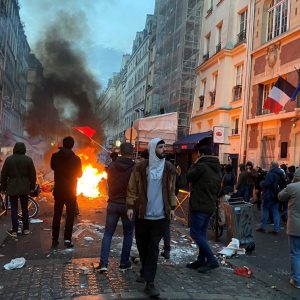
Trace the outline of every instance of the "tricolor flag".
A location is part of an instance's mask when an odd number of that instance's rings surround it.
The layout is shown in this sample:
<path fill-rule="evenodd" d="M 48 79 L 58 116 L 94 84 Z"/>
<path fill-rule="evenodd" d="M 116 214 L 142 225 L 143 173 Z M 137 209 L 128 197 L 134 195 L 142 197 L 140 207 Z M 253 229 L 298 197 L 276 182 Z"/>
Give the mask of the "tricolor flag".
<path fill-rule="evenodd" d="M 298 84 L 298 85 L 295 90 L 291 98 L 291 102 L 292 101 L 296 100 L 297 96 L 300 91 L 300 80 Z"/>
<path fill-rule="evenodd" d="M 279 113 L 290 99 L 291 99 L 295 91 L 295 87 L 291 85 L 291 84 L 281 77 L 279 77 L 275 84 L 272 88 L 266 100 L 265 100 L 263 108 L 269 110 L 274 113 Z"/>
<path fill-rule="evenodd" d="M 96 130 L 90 127 L 86 126 L 84 127 L 73 127 L 73 129 L 74 129 L 85 135 L 91 139 L 92 137 L 96 132 Z"/>

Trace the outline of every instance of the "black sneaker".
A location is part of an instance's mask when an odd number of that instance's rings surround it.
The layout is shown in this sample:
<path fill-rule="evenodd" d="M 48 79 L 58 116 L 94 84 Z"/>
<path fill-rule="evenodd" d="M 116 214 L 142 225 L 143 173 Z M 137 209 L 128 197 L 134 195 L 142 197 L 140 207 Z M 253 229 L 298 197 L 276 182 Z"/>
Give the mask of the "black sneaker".
<path fill-rule="evenodd" d="M 162 256 L 166 259 L 170 259 L 170 251 L 163 250 L 165 251 L 161 252 L 161 256 Z"/>
<path fill-rule="evenodd" d="M 132 268 L 131 262 L 130 261 L 126 262 L 128 263 L 120 264 L 119 269 L 120 271 L 124 271 L 128 270 Z"/>
<path fill-rule="evenodd" d="M 211 270 L 215 269 L 219 267 L 219 265 L 218 261 L 212 261 L 214 262 L 209 262 L 207 263 L 203 266 L 198 268 L 198 272 L 201 273 L 205 273 Z"/>
<path fill-rule="evenodd" d="M 193 262 L 187 264 L 186 267 L 192 269 L 197 269 L 205 265 L 205 262 L 202 262 L 197 260 Z"/>
<path fill-rule="evenodd" d="M 17 238 L 17 232 L 13 230 L 7 230 L 7 234 L 14 238 Z"/>
<path fill-rule="evenodd" d="M 95 267 L 96 272 L 103 273 L 107 272 L 108 268 L 108 266 L 104 264 L 100 263 L 99 264 L 97 267 Z"/>
<path fill-rule="evenodd" d="M 74 243 L 73 245 L 72 242 L 69 240 L 65 240 L 64 242 L 64 246 L 67 248 L 73 248 L 74 247 Z"/>
<path fill-rule="evenodd" d="M 51 248 L 53 249 L 57 248 L 57 247 L 59 244 L 60 243 L 56 240 L 54 240 L 53 239 Z"/>
<path fill-rule="evenodd" d="M 156 298 L 159 297 L 160 293 L 156 288 L 154 284 L 155 283 L 149 282 L 147 282 L 144 289 L 144 293 L 150 297 L 152 298 Z"/>

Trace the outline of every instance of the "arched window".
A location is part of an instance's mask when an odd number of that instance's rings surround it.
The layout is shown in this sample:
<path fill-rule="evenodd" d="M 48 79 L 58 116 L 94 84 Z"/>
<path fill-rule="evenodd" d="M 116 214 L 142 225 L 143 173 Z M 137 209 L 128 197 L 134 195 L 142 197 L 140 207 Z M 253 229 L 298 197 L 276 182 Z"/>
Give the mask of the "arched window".
<path fill-rule="evenodd" d="M 270 3 L 268 11 L 268 22 L 267 35 L 267 39 L 268 41 L 274 38 L 287 31 L 288 17 L 288 5 L 289 1 L 287 0 L 272 0 Z"/>

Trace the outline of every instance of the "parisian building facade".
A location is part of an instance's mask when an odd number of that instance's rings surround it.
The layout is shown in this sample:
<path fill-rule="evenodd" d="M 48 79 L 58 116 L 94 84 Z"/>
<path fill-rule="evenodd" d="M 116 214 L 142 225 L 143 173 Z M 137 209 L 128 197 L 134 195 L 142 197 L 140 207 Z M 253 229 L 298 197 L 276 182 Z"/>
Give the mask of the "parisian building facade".
<path fill-rule="evenodd" d="M 24 130 L 24 120 L 26 109 L 26 98 L 28 58 L 30 51 L 26 36 L 24 32 L 24 27 L 20 20 L 18 0 L 0 0 L 0 105 L 0 129 L 2 134 L 8 131 L 19 136 L 23 136 Z"/>

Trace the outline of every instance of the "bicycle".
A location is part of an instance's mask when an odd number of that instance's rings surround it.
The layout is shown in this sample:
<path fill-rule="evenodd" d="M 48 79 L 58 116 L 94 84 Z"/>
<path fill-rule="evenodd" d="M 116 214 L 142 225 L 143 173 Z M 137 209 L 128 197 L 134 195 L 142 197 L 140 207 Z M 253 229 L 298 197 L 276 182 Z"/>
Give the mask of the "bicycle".
<path fill-rule="evenodd" d="M 39 206 L 37 202 L 33 197 L 29 196 L 28 197 L 28 205 L 29 219 L 36 217 L 39 212 Z M 0 216 L 9 214 L 8 213 L 9 207 L 9 197 L 4 193 L 0 193 Z M 18 218 L 21 219 L 22 219 L 22 213 L 21 206 L 18 210 Z"/>

